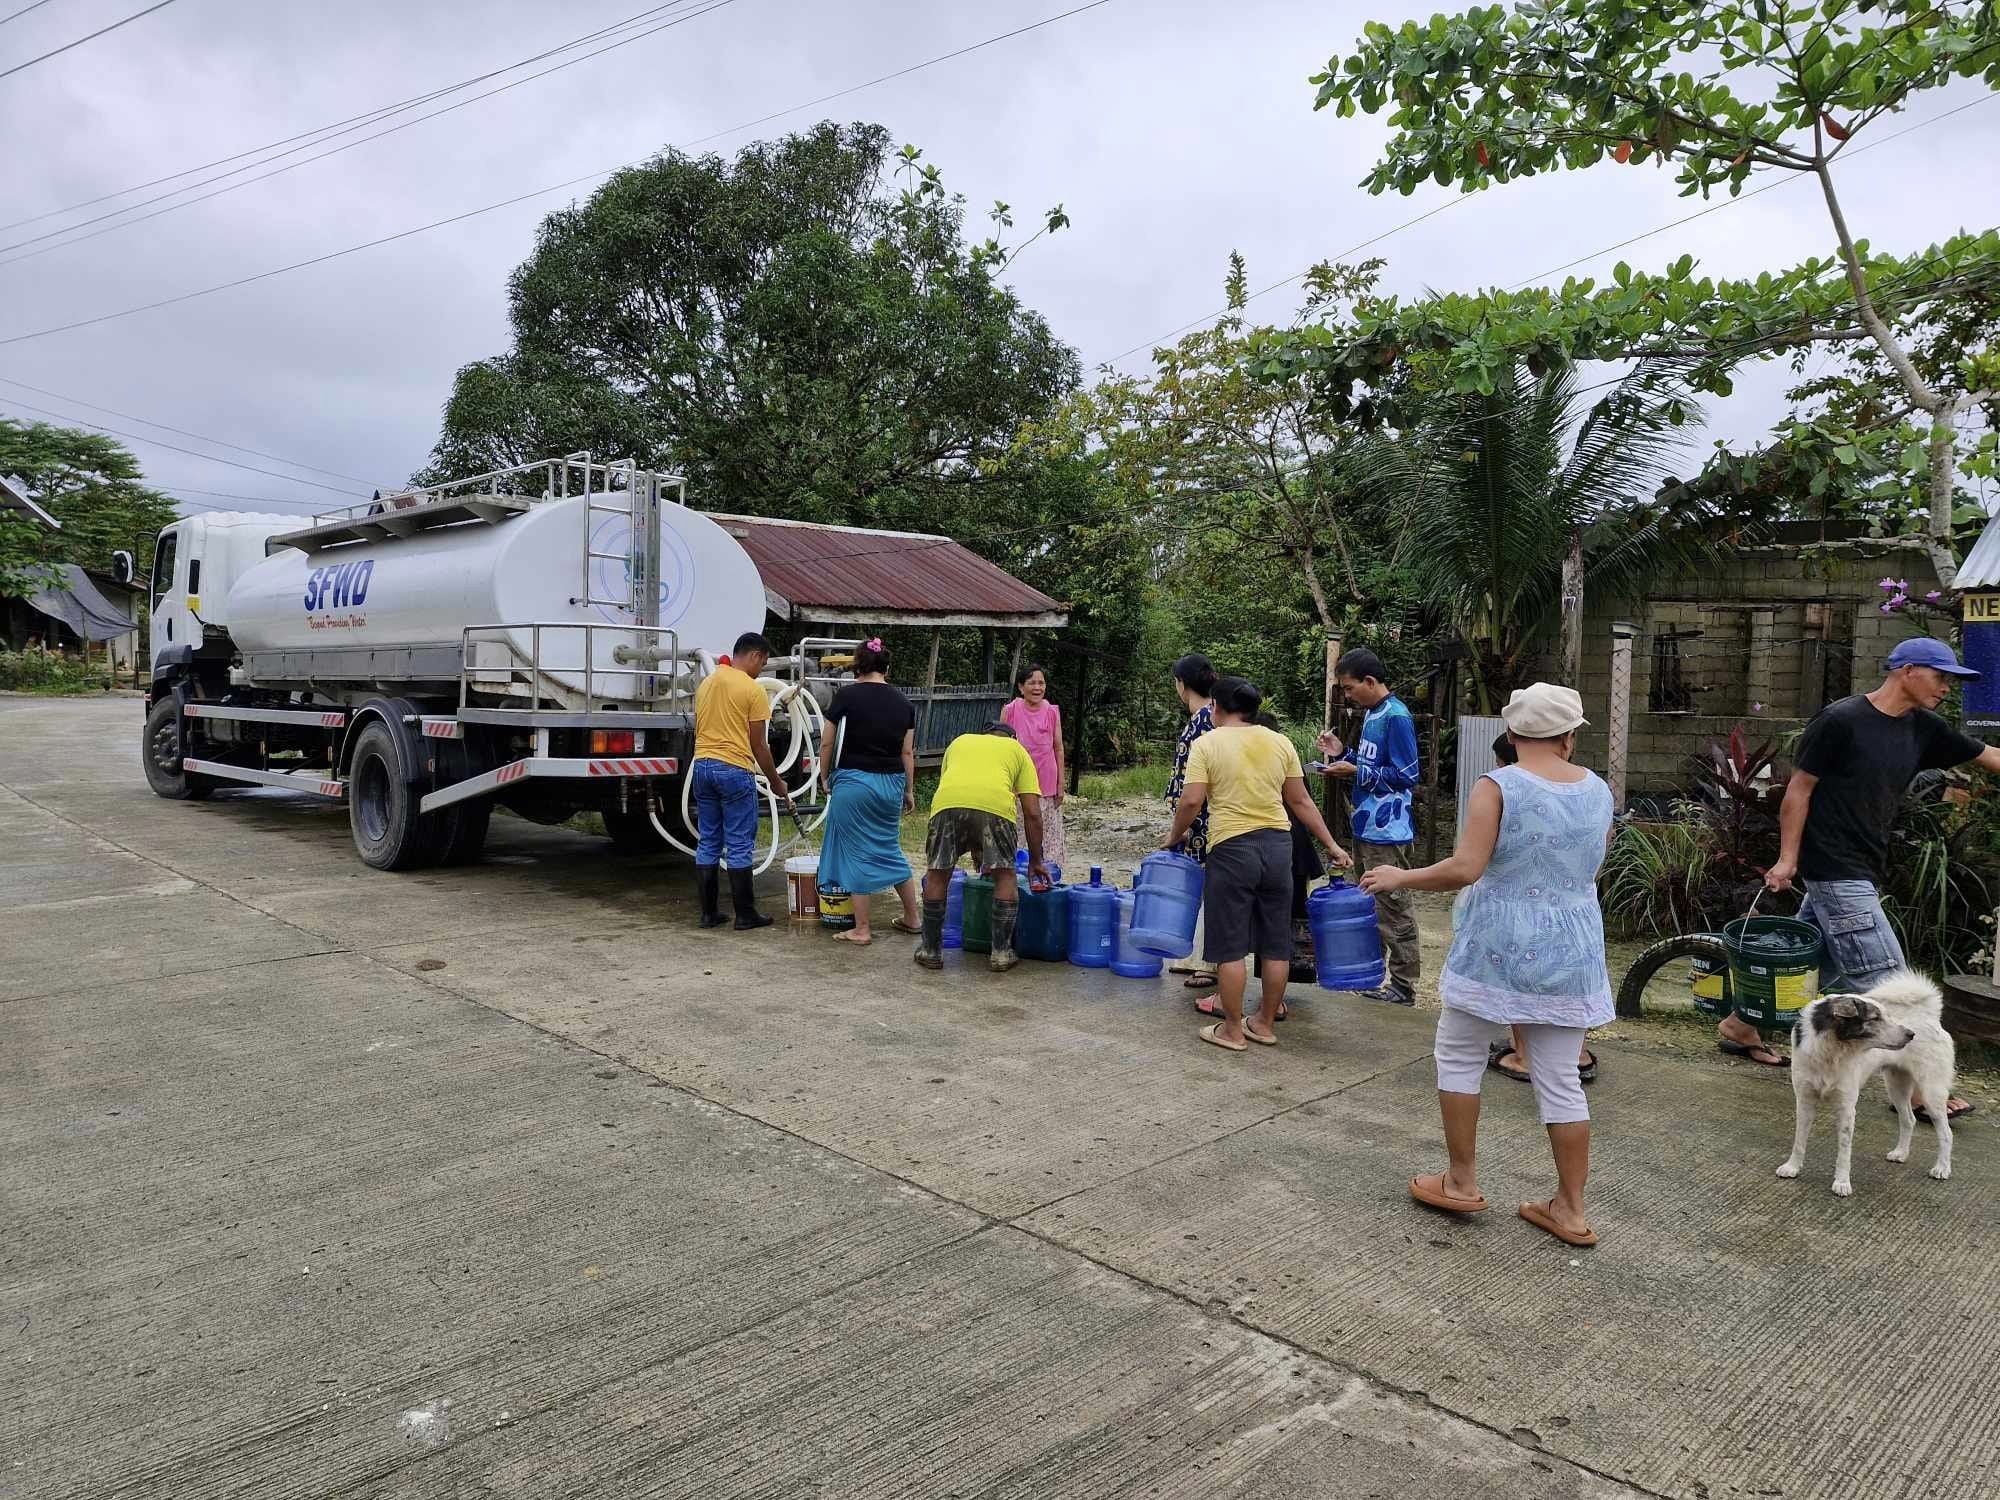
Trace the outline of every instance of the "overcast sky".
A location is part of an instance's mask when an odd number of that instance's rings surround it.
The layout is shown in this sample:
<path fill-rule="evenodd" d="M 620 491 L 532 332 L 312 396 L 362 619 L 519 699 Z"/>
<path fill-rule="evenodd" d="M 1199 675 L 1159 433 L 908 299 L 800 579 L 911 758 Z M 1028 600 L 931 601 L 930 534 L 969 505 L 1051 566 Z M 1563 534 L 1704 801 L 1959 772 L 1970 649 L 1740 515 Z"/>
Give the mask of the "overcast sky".
<path fill-rule="evenodd" d="M 1379 121 L 1314 114 L 1307 77 L 1373 18 L 1393 21 L 1437 8 L 1380 0 L 1337 6 L 1288 0 L 1118 0 L 900 79 L 745 130 L 731 128 L 1066 10 L 1079 0 L 697 0 L 718 8 L 585 63 L 319 161 L 134 226 L 0 266 L 0 340 L 253 275 L 701 139 L 717 152 L 825 118 L 876 120 L 925 151 L 976 210 L 1005 198 L 1023 223 L 1060 200 L 1073 227 L 1029 249 L 1009 276 L 1091 366 L 1216 311 L 1227 252 L 1241 249 L 1258 288 L 1381 233 L 1456 194 L 1371 197 L 1355 186 L 1385 135 Z M 526 254 L 539 216 L 591 190 L 590 182 L 254 285 L 0 348 L 0 377 L 63 393 L 63 401 L 0 384 L 0 413 L 34 418 L 23 402 L 282 472 L 298 471 L 77 406 L 83 400 L 388 486 L 425 461 L 456 369 L 507 347 L 504 279 Z M 318 127 L 507 65 L 647 8 L 642 0 L 176 0 L 161 11 L 0 82 L 0 223 L 24 219 Z M 1375 246 L 1397 290 L 1510 285 L 1689 212 L 1667 172 L 1606 166 L 1479 193 Z M 2000 106 L 1981 106 L 1853 160 L 1839 178 L 1855 231 L 1899 253 L 1991 221 Z M 1812 184 L 1796 182 L 1620 252 L 1645 267 L 1691 251 L 1710 273 L 1749 274 L 1832 249 Z M 152 480 L 204 505 L 236 504 L 195 490 L 259 497 L 291 509 L 338 502 L 331 492 L 135 442 Z M 0 71 L 144 8 L 148 0 L 52 0 L 0 29 Z M 1752 438 L 1779 412 L 1780 373 L 1766 370 L 1712 411 L 1708 437 Z M 6 247 L 163 191 L 165 187 L 0 232 Z M 1981 96 L 1976 84 L 1920 98 L 1902 124 Z M 1284 322 L 1296 305 L 1289 288 L 1252 305 L 1260 317 Z M 1603 275 L 1616 253 L 1577 269 Z"/>

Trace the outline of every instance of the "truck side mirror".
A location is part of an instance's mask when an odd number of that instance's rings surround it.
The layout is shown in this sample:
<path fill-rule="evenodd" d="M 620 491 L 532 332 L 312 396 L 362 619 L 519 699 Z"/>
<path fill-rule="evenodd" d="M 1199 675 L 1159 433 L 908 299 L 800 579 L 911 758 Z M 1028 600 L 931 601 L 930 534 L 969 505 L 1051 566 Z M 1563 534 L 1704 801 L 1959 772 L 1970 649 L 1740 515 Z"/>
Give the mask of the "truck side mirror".
<path fill-rule="evenodd" d="M 111 565 L 111 575 L 116 583 L 129 585 L 135 580 L 135 565 L 133 553 L 119 549 L 112 554 Z"/>

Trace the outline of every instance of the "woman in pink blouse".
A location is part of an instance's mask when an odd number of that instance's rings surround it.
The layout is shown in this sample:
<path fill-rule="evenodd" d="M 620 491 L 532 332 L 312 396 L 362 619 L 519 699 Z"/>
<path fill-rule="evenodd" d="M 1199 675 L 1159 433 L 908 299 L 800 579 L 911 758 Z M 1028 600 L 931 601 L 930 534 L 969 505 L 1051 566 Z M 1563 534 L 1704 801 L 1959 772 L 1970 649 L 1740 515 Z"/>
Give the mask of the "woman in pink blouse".
<path fill-rule="evenodd" d="M 1046 864 L 1061 864 L 1064 859 L 1064 840 L 1061 809 L 1063 804 L 1066 767 L 1059 707 L 1048 701 L 1046 671 L 1037 664 L 1023 667 L 1014 684 L 1020 696 L 1006 704 L 1000 717 L 1012 730 L 1034 764 L 1042 793 L 1042 857 Z"/>

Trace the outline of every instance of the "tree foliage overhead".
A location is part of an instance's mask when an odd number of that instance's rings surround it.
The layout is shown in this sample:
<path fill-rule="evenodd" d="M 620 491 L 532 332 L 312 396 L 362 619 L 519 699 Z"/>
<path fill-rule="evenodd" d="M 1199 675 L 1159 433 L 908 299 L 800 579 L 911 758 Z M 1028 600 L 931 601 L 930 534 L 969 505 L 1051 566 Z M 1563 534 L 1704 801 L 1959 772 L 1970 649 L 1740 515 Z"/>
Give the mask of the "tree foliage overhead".
<path fill-rule="evenodd" d="M 512 351 L 461 370 L 426 477 L 429 481 L 583 449 L 685 472 L 698 504 L 849 524 L 934 525 L 942 511 L 965 511 L 969 491 L 1015 481 L 1012 469 L 995 467 L 1022 421 L 1044 415 L 1077 381 L 1076 357 L 996 279 L 1010 255 L 996 240 L 966 245 L 963 204 L 912 147 L 895 153 L 878 125 L 830 125 L 745 149 L 732 161 L 670 154 L 616 175 L 582 205 L 550 215 L 511 284 Z M 998 203 L 990 214 L 997 232 L 1012 226 L 1011 209 Z M 1042 233 L 1066 223 L 1059 207 L 1047 214 Z"/>
<path fill-rule="evenodd" d="M 177 517 L 172 500 L 145 486 L 140 465 L 128 450 L 109 437 L 80 430 L 0 418 L 0 474 L 21 479 L 30 495 L 63 526 L 58 532 L 14 517 L 0 516 L 0 590 L 20 592 L 46 578 L 50 565 L 67 563 L 108 571 L 114 551 L 131 551 L 140 570 L 146 568 L 157 533 Z"/>
<path fill-rule="evenodd" d="M 1813 176 L 1825 201 L 1834 253 L 1749 279 L 1700 278 L 1686 255 L 1654 275 L 1618 266 L 1609 285 L 1571 278 L 1560 288 L 1362 303 L 1349 325 L 1273 336 L 1254 352 L 1271 378 L 1314 377 L 1338 411 L 1357 385 L 1380 386 L 1409 353 L 1428 353 L 1457 391 L 1491 393 L 1517 358 L 1535 368 L 1575 359 L 1671 358 L 1697 390 L 1726 396 L 1735 365 L 1808 346 L 1874 343 L 1896 380 L 1901 400 L 1875 432 L 1911 424 L 1921 441 L 1911 478 L 1926 494 L 1925 523 L 1945 575 L 1959 463 L 1957 420 L 2000 390 L 2000 364 L 1989 351 L 1966 350 L 1959 384 L 1942 384 L 1910 361 L 1897 327 L 1937 315 L 1945 303 L 2000 288 L 2000 234 L 1990 229 L 1957 235 L 1901 258 L 1876 252 L 1850 229 L 1833 182 L 1838 159 L 1873 126 L 1915 95 L 1961 78 L 2000 83 L 2000 22 L 1991 3 L 1829 0 L 1531 0 L 1391 27 L 1371 23 L 1357 47 L 1316 77 L 1317 103 L 1341 115 L 1386 112 L 1393 134 L 1364 186 L 1409 192 L 1426 179 L 1471 190 L 1539 172 L 1673 164 L 1683 194 L 1739 190 L 1752 172 L 1782 170 Z"/>

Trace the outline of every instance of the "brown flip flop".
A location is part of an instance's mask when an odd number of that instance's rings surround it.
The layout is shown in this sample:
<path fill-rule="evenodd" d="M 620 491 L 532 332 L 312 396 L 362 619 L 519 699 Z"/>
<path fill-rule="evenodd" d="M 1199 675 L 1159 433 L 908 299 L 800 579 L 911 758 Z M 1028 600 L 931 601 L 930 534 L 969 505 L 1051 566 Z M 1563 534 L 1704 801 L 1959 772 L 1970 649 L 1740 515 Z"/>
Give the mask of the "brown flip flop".
<path fill-rule="evenodd" d="M 1454 1196 L 1444 1191 L 1442 1174 L 1414 1177 L 1409 1184 L 1410 1195 L 1418 1202 L 1443 1211 L 1459 1214 L 1472 1214 L 1486 1211 L 1491 1206 L 1484 1195 L 1469 1199 Z M 1435 1187 L 1428 1185 L 1435 1182 Z"/>
<path fill-rule="evenodd" d="M 911 925 L 899 916 L 892 920 L 892 928 L 896 931 L 911 935 L 921 936 L 922 930 L 920 925 Z"/>
<path fill-rule="evenodd" d="M 1241 1042 L 1231 1043 L 1220 1038 L 1218 1033 L 1223 1022 L 1216 1022 L 1200 1029 L 1198 1034 L 1201 1040 L 1217 1047 L 1234 1052 L 1247 1052 L 1247 1045 Z"/>
<path fill-rule="evenodd" d="M 1547 1203 L 1523 1203 L 1518 1207 L 1519 1216 L 1564 1243 L 1574 1247 L 1591 1247 L 1599 1243 L 1595 1231 L 1587 1229 L 1580 1234 L 1573 1233 L 1560 1225 L 1547 1211 Z"/>

